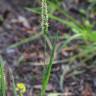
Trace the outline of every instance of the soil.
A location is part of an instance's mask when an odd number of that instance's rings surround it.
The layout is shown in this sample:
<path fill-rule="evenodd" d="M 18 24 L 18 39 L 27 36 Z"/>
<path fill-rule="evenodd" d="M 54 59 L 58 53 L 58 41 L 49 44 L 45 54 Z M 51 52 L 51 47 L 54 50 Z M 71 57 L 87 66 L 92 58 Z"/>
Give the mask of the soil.
<path fill-rule="evenodd" d="M 5 67 L 6 71 L 7 81 L 9 85 L 8 84 L 9 87 L 7 96 L 13 96 L 13 93 L 11 88 L 12 86 L 11 82 L 12 76 L 10 76 L 9 70 L 11 69 L 13 75 L 16 83 L 23 82 L 26 86 L 27 90 L 24 96 L 40 96 L 42 76 L 43 70 L 45 67 L 44 63 L 45 59 L 50 57 L 49 50 L 49 48 L 46 53 L 46 57 L 45 54 L 44 43 L 42 37 L 39 38 L 21 45 L 15 48 L 11 48 L 10 46 L 27 38 L 29 38 L 35 34 L 39 34 L 40 32 L 40 16 L 34 13 L 28 11 L 24 8 L 27 6 L 35 7 L 40 5 L 37 0 L 0 0 L 0 16 L 3 16 L 4 20 L 0 22 L 0 53 L 6 63 Z M 68 62 L 64 61 L 65 62 L 58 64 L 60 63 L 53 64 L 52 69 L 51 76 L 49 82 L 48 87 L 46 91 L 46 96 L 50 93 L 54 93 L 58 92 L 64 94 L 59 96 L 96 96 L 96 69 L 95 67 L 90 65 L 86 67 L 86 65 L 84 64 L 79 64 L 79 65 L 76 63 L 82 63 L 77 60 L 77 61 L 74 62 L 74 67 L 72 62 L 69 67 Z M 83 14 L 78 15 L 78 13 L 75 9 L 79 7 L 83 7 L 88 6 L 88 3 L 87 3 L 82 0 L 65 0 L 65 5 L 66 10 L 72 11 L 69 13 L 77 17 L 77 18 Z M 62 24 L 58 24 L 58 23 L 52 20 L 49 21 L 51 27 L 50 28 L 50 33 L 54 34 L 55 30 L 59 30 L 61 35 L 64 32 L 69 31 L 69 29 L 64 27 Z M 66 51 L 67 52 L 64 51 L 57 56 L 56 57 L 57 60 L 67 58 L 76 54 L 76 50 L 74 54 L 74 48 Z M 73 42 L 69 45 L 71 46 L 78 45 L 82 43 L 83 42 L 77 41 Z M 78 54 L 78 50 L 76 48 L 77 52 Z"/>

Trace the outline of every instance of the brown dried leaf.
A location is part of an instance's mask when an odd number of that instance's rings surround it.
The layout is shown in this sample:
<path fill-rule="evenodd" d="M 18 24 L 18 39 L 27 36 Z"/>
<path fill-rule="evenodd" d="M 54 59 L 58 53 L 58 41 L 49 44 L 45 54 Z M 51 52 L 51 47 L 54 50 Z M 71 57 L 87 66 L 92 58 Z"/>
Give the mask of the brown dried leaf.
<path fill-rule="evenodd" d="M 74 93 L 70 92 L 70 88 L 66 87 L 64 91 L 64 92 L 63 96 L 73 96 L 73 94 Z"/>
<path fill-rule="evenodd" d="M 86 83 L 85 86 L 85 87 L 82 93 L 82 96 L 93 96 L 92 93 L 93 95 L 92 90 L 92 89 L 90 85 L 91 84 Z"/>

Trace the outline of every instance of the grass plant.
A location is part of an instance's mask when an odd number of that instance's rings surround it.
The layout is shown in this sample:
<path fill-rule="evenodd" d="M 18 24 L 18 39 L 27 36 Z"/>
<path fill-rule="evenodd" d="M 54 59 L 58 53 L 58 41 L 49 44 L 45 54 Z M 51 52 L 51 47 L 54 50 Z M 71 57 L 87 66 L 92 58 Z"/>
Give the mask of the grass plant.
<path fill-rule="evenodd" d="M 1 56 L 0 57 L 0 96 L 6 96 L 7 88 L 5 76 L 5 71 L 4 67 L 5 63 Z"/>

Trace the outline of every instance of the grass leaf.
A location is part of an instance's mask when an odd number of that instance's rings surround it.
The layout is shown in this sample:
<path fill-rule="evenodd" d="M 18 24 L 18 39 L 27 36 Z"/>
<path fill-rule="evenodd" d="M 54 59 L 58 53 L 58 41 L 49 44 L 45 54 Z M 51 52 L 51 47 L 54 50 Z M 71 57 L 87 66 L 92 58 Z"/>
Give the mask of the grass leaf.
<path fill-rule="evenodd" d="M 42 85 L 41 96 L 45 96 L 45 92 L 47 87 L 50 76 L 52 66 L 54 59 L 55 48 L 55 44 L 52 49 L 52 50 L 49 63 L 46 70 L 45 71 L 43 76 Z"/>
<path fill-rule="evenodd" d="M 6 92 L 7 88 L 6 83 L 4 70 L 4 66 L 5 62 L 3 61 L 1 55 L 0 58 L 0 96 L 6 96 Z"/>

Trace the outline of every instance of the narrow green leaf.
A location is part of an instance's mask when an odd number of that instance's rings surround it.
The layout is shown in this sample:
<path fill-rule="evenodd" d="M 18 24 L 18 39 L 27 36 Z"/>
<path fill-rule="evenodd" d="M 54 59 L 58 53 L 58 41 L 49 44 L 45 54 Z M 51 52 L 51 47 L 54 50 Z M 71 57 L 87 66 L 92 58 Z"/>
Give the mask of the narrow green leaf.
<path fill-rule="evenodd" d="M 4 70 L 4 66 L 5 62 L 3 60 L 1 56 L 0 57 L 0 96 L 6 96 L 6 92 L 7 88 L 6 83 Z"/>
<path fill-rule="evenodd" d="M 52 66 L 54 59 L 55 48 L 55 44 L 52 49 L 52 50 L 49 63 L 45 72 L 44 73 L 43 77 L 42 84 L 41 96 L 45 96 L 45 93 L 48 83 L 50 77 Z"/>

